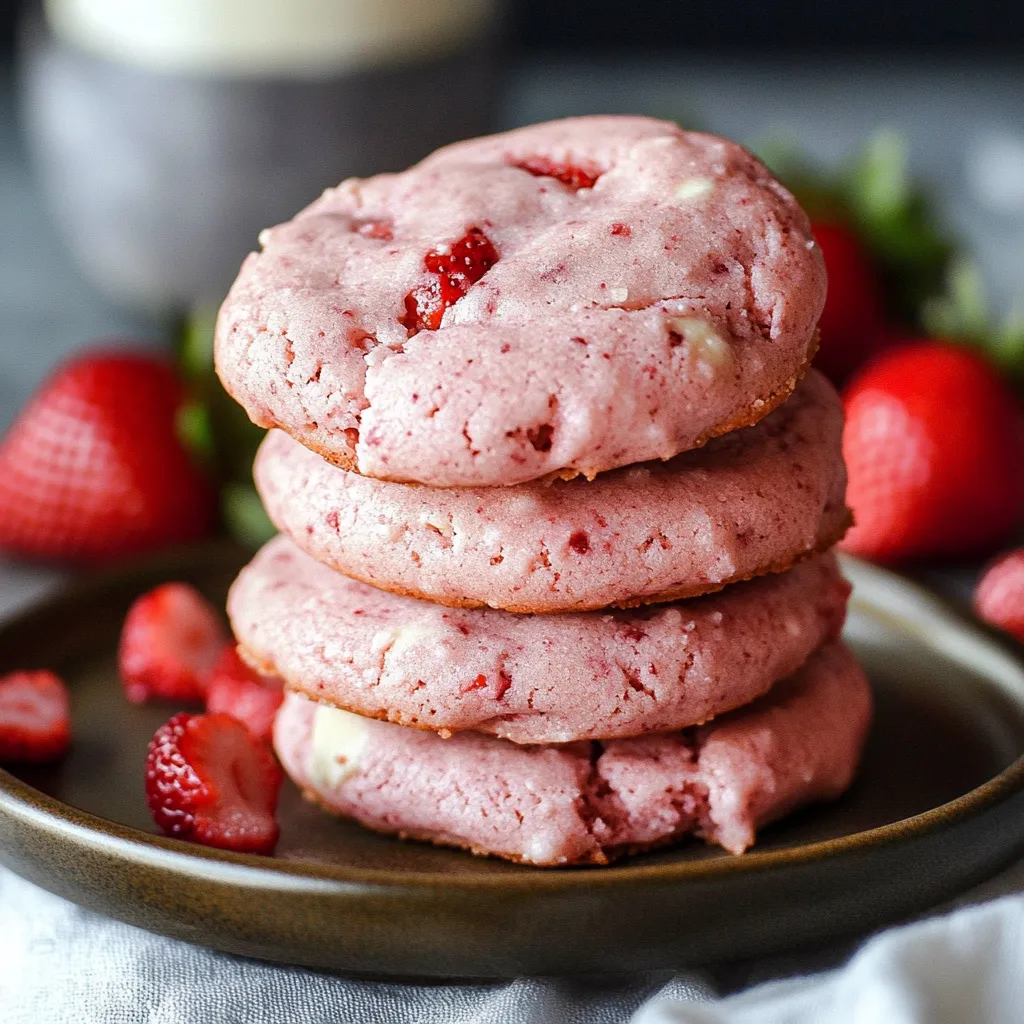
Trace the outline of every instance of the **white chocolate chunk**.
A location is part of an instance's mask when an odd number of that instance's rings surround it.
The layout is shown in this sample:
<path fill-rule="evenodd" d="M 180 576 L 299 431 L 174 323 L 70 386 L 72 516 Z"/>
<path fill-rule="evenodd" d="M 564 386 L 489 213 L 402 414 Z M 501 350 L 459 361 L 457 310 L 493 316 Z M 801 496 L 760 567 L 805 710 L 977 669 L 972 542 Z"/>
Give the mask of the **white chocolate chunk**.
<path fill-rule="evenodd" d="M 531 839 L 525 854 L 524 860 L 528 863 L 548 864 L 557 859 L 564 862 L 565 858 L 555 858 L 555 845 L 552 841 L 552 837 L 542 834 L 535 836 Z"/>
<path fill-rule="evenodd" d="M 326 706 L 319 706 L 314 715 L 312 731 L 311 776 L 318 787 L 333 789 L 339 786 L 359 770 L 360 760 L 368 741 L 369 731 L 366 720 L 350 712 Z"/>
<path fill-rule="evenodd" d="M 689 201 L 710 193 L 714 187 L 714 180 L 704 177 L 695 177 L 684 181 L 677 185 L 674 192 L 676 198 L 683 201 Z"/>
<path fill-rule="evenodd" d="M 429 626 L 420 624 L 414 624 L 407 626 L 380 630 L 374 636 L 371 643 L 372 649 L 375 653 L 382 653 L 387 657 L 397 658 L 407 653 L 408 649 L 424 641 L 439 640 L 437 630 Z"/>
<path fill-rule="evenodd" d="M 707 322 L 697 318 L 685 317 L 675 317 L 668 320 L 668 328 L 685 339 L 689 358 L 712 369 L 721 369 L 731 360 L 731 349 L 728 342 L 719 335 Z"/>

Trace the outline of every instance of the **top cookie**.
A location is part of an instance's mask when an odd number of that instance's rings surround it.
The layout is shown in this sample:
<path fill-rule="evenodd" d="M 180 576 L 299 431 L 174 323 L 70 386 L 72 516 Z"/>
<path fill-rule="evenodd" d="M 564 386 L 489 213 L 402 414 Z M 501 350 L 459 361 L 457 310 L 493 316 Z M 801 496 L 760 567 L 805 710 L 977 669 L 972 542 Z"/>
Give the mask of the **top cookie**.
<path fill-rule="evenodd" d="M 444 486 L 512 485 L 556 473 L 566 477 L 674 455 L 727 431 L 757 421 L 788 396 L 813 354 L 815 327 L 826 293 L 824 265 L 803 211 L 756 159 L 736 144 L 644 117 L 600 117 L 563 120 L 449 146 L 402 173 L 343 182 L 287 223 L 262 234 L 262 252 L 248 256 L 219 314 L 216 351 L 218 371 L 226 388 L 260 425 L 280 427 L 337 465 L 377 478 Z"/>

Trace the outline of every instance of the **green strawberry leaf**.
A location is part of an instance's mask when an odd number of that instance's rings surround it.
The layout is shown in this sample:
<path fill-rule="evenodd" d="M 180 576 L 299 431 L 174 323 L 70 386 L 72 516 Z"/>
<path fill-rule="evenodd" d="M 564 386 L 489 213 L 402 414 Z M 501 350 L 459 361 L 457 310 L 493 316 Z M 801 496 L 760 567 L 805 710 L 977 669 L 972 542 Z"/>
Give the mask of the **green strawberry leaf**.
<path fill-rule="evenodd" d="M 200 309 L 184 321 L 179 332 L 178 353 L 179 364 L 190 385 L 195 403 L 205 411 L 205 436 L 202 442 L 208 458 L 221 480 L 248 480 L 256 450 L 264 435 L 264 431 L 250 422 L 246 414 L 224 390 L 214 370 L 213 347 L 215 311 Z M 199 431 L 197 423 L 184 428 Z M 193 420 L 197 419 L 196 413 L 188 413 Z"/>
<path fill-rule="evenodd" d="M 252 483 L 252 463 L 265 431 L 251 423 L 245 412 L 224 390 L 214 370 L 214 330 L 216 310 L 198 309 L 182 323 L 178 335 L 178 361 L 182 372 L 188 382 L 192 399 L 179 413 L 177 427 L 184 442 L 210 468 L 221 487 L 222 516 L 228 532 L 243 543 L 254 545 L 272 535 L 274 531 L 263 511 Z"/>
<path fill-rule="evenodd" d="M 1024 304 L 1018 302 L 1000 322 L 993 317 L 980 270 L 974 262 L 960 257 L 951 264 L 943 293 L 928 300 L 922 307 L 922 321 L 929 334 L 972 346 L 984 352 L 1008 375 L 1024 379 Z"/>
<path fill-rule="evenodd" d="M 180 368 L 189 380 L 202 380 L 214 373 L 214 332 L 217 310 L 205 307 L 195 309 L 179 327 L 178 355 Z"/>
<path fill-rule="evenodd" d="M 831 220 L 850 225 L 862 240 L 881 274 L 889 316 L 910 326 L 919 326 L 922 302 L 942 292 L 944 274 L 956 247 L 944 229 L 929 194 L 910 176 L 906 138 L 898 133 L 887 130 L 875 134 L 855 157 L 839 171 L 831 171 L 808 159 L 791 140 L 772 140 L 761 145 L 757 151 L 782 182 L 788 186 L 814 221 Z"/>
<path fill-rule="evenodd" d="M 232 537 L 244 545 L 254 549 L 260 547 L 276 534 L 276 530 L 266 513 L 255 487 L 251 483 L 231 482 L 223 487 L 221 494 L 221 507 L 224 523 Z"/>
<path fill-rule="evenodd" d="M 215 463 L 215 444 L 211 422 L 206 408 L 200 403 L 190 401 L 181 406 L 176 415 L 175 424 L 176 434 L 183 445 L 200 461 L 208 467 Z"/>
<path fill-rule="evenodd" d="M 1008 312 L 1001 327 L 997 330 L 994 342 L 994 351 L 997 359 L 1001 364 L 1010 368 L 1016 375 L 1024 377 L 1024 300 L 1018 299 Z"/>
<path fill-rule="evenodd" d="M 919 324 L 921 304 L 942 290 L 944 277 L 955 250 L 954 243 L 943 228 L 930 195 L 910 177 L 907 142 L 903 136 L 892 131 L 882 131 L 872 137 L 852 165 L 843 182 L 843 191 L 854 228 L 858 230 L 879 267 L 891 311 L 899 319 L 911 324 Z"/>

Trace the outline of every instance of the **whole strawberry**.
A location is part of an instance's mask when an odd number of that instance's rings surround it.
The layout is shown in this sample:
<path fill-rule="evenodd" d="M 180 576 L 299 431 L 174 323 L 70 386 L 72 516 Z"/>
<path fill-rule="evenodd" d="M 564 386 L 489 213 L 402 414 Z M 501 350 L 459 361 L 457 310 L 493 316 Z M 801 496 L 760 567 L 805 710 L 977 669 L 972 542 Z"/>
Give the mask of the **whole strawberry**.
<path fill-rule="evenodd" d="M 1024 548 L 1019 548 L 1000 557 L 985 570 L 975 592 L 974 599 L 975 610 L 979 617 L 993 625 L 1004 630 L 1024 642 Z"/>
<path fill-rule="evenodd" d="M 984 551 L 1006 536 L 1021 520 L 1024 509 L 1024 421 L 1017 402 L 991 366 L 978 354 L 937 341 L 920 341 L 881 354 L 853 380 L 844 395 L 846 418 L 843 446 L 849 477 L 847 498 L 856 522 L 841 545 L 850 552 L 883 561 L 932 556 L 952 556 Z"/>
<path fill-rule="evenodd" d="M 171 543 L 196 539 L 208 534 L 214 522 L 214 493 L 209 483 L 191 461 L 175 433 L 175 418 L 183 398 L 182 386 L 170 364 L 155 355 L 99 352 L 79 357 L 61 367 L 23 411 L 0 443 L 0 549 L 23 556 L 91 563 L 102 562 Z"/>
<path fill-rule="evenodd" d="M 814 364 L 839 385 L 880 349 L 883 343 L 883 305 L 878 275 L 864 247 L 852 230 L 840 224 L 816 222 L 813 231 L 825 261 L 828 278 L 828 287 L 825 305 L 819 321 L 820 346 Z"/>

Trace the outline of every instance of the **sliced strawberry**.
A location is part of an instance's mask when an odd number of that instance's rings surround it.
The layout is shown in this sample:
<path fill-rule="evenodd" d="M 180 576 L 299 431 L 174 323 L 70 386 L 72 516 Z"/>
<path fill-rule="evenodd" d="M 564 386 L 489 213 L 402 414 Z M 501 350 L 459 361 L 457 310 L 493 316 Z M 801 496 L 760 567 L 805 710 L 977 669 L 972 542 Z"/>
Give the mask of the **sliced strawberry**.
<path fill-rule="evenodd" d="M 431 250 L 424 258 L 424 266 L 433 276 L 431 280 L 413 289 L 404 299 L 404 311 L 400 321 L 412 334 L 422 330 L 437 330 L 440 326 L 444 312 L 464 295 L 471 285 L 479 281 L 498 260 L 498 253 L 493 244 L 479 228 L 473 227 L 459 240 L 446 250 Z"/>
<path fill-rule="evenodd" d="M 122 630 L 119 651 L 119 670 L 128 700 L 139 704 L 151 698 L 157 698 L 182 702 L 199 701 L 205 697 L 207 677 L 223 651 L 227 636 L 216 610 L 193 586 L 183 583 L 169 583 L 157 587 L 136 600 L 129 611 Z"/>
<path fill-rule="evenodd" d="M 250 734 L 239 721 L 220 712 L 196 715 L 181 712 L 158 729 L 149 747 L 146 770 L 146 798 L 156 824 L 165 834 L 232 851 L 271 854 L 280 835 L 275 815 L 283 774 L 268 745 Z"/>
<path fill-rule="evenodd" d="M 40 670 L 13 672 L 0 678 L 0 762 L 24 762 L 41 763 L 57 759 L 65 753 L 71 741 L 69 698 L 64 683 L 52 672 Z"/>
<path fill-rule="evenodd" d="M 207 686 L 206 706 L 208 711 L 228 714 L 243 723 L 253 735 L 266 740 L 270 739 L 276 713 L 283 700 L 283 682 L 277 677 L 260 675 L 240 658 L 234 643 L 229 643 L 211 672 Z"/>
<path fill-rule="evenodd" d="M 592 188 L 601 174 L 575 165 L 556 162 L 545 157 L 532 157 L 514 165 L 535 176 L 554 177 L 574 191 Z"/>
<path fill-rule="evenodd" d="M 1000 557 L 986 569 L 975 591 L 974 606 L 978 617 L 1004 630 L 1024 643 L 1024 548 L 1019 548 Z"/>

